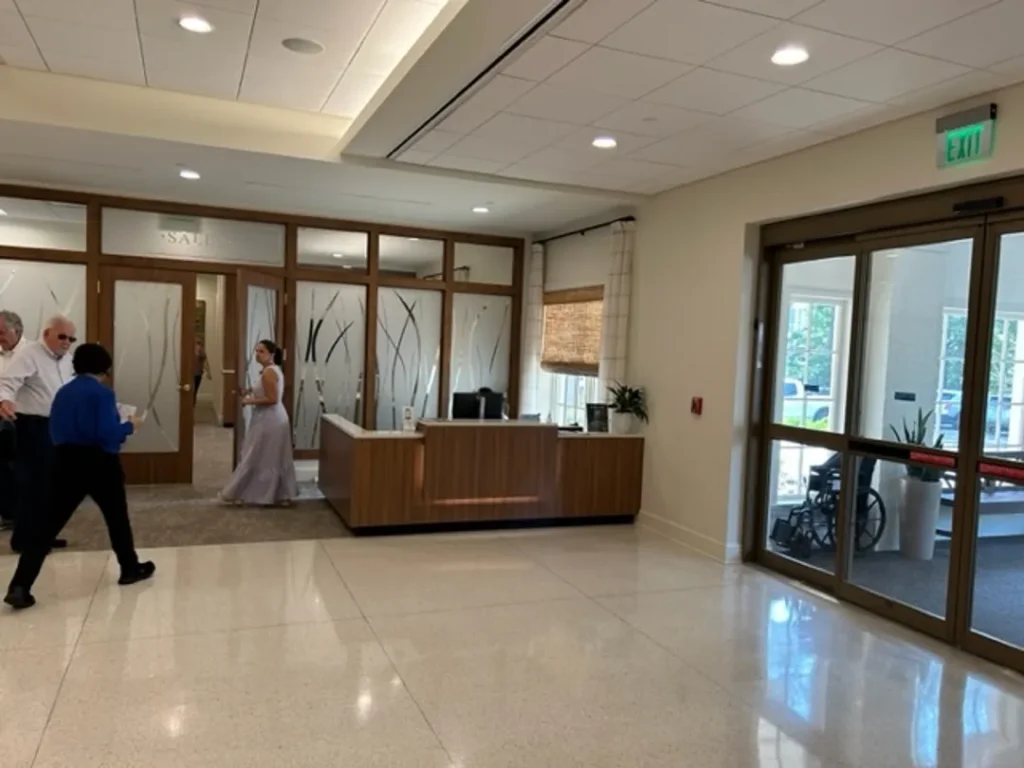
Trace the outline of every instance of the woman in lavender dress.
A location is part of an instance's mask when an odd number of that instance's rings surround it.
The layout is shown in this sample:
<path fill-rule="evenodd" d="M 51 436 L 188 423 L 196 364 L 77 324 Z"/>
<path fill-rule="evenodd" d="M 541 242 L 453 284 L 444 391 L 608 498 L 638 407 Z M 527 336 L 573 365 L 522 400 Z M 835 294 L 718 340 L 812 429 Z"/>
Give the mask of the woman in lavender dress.
<path fill-rule="evenodd" d="M 281 367 L 283 356 L 279 347 L 271 340 L 261 340 L 255 348 L 255 358 L 262 367 L 260 379 L 252 391 L 245 395 L 242 404 L 253 408 L 246 432 L 240 461 L 228 485 L 220 494 L 222 501 L 229 503 L 269 506 L 290 504 L 297 496 L 297 489 L 290 424 L 283 402 L 284 390 L 284 377 Z"/>

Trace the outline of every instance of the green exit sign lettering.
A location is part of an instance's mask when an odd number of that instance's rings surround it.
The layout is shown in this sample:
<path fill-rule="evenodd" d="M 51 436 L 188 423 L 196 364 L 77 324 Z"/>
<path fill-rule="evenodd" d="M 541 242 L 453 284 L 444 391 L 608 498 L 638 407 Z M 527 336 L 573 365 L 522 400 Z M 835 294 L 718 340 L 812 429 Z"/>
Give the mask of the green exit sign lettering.
<path fill-rule="evenodd" d="M 937 148 L 937 164 L 939 168 L 952 167 L 974 162 L 990 157 L 993 153 L 995 126 L 997 109 L 995 104 L 990 104 L 936 120 Z"/>

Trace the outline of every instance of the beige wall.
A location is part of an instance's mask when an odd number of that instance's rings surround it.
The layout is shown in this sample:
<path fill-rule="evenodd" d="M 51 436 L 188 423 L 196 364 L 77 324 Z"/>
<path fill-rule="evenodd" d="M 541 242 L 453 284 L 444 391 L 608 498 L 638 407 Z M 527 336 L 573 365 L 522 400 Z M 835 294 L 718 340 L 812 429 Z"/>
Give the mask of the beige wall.
<path fill-rule="evenodd" d="M 739 555 L 754 281 L 760 223 L 818 212 L 1024 170 L 1024 85 L 909 118 L 660 195 L 639 210 L 634 275 L 629 369 L 631 382 L 647 387 L 652 418 L 646 432 L 643 520 L 717 557 L 731 559 Z M 1000 107 L 995 156 L 985 163 L 941 171 L 936 168 L 934 121 L 938 115 L 994 100 Z M 704 396 L 704 416 L 698 419 L 689 414 L 689 398 L 696 395 Z"/>

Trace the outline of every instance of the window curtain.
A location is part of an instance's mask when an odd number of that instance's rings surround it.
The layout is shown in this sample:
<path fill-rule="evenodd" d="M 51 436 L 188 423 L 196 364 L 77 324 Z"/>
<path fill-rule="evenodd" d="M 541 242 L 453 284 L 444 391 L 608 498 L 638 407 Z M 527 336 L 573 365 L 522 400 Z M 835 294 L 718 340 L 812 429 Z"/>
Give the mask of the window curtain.
<path fill-rule="evenodd" d="M 544 264 L 545 250 L 543 244 L 533 244 L 526 270 L 525 292 L 523 309 L 524 323 L 522 339 L 522 368 L 520 390 L 520 414 L 539 414 L 545 411 L 546 405 L 541 402 L 541 360 L 543 336 L 544 286 Z"/>
<path fill-rule="evenodd" d="M 604 290 L 603 311 L 603 327 L 601 341 L 601 354 L 599 366 L 599 391 L 604 395 L 608 387 L 617 382 L 625 383 L 631 287 L 631 272 L 634 243 L 634 222 L 623 221 L 611 224 L 611 256 Z"/>

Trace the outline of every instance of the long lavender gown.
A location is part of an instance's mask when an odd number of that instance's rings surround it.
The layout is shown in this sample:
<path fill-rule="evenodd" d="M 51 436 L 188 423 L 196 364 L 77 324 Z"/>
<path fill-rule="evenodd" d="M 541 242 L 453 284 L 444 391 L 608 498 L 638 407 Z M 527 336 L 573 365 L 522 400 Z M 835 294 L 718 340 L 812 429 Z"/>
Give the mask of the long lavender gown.
<path fill-rule="evenodd" d="M 293 500 L 298 496 L 289 419 L 283 403 L 285 382 L 283 373 L 277 365 L 270 367 L 277 379 L 277 403 L 252 406 L 252 413 L 243 444 L 242 456 L 230 482 L 220 495 L 226 500 L 256 505 L 275 505 Z M 254 394 L 261 398 L 266 396 L 261 377 L 254 387 Z"/>

